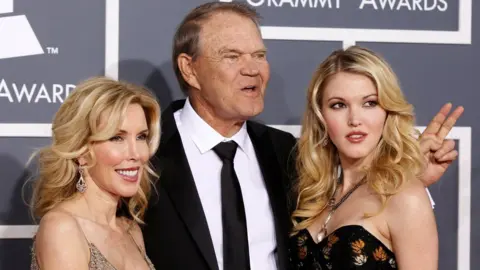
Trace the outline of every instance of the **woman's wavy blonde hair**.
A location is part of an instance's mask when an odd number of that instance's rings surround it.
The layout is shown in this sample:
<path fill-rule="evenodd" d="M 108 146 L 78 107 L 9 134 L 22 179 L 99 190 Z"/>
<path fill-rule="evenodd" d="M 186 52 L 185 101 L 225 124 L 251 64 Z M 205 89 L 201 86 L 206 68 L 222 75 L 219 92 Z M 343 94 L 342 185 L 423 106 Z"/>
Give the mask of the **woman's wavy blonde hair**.
<path fill-rule="evenodd" d="M 387 113 L 382 136 L 374 151 L 371 165 L 365 169 L 367 184 L 378 194 L 384 208 L 388 198 L 398 192 L 407 180 L 418 175 L 424 167 L 424 160 L 415 135 L 419 133 L 414 129 L 414 121 L 413 106 L 407 102 L 401 90 L 396 76 L 386 61 L 370 50 L 356 46 L 352 46 L 347 49 L 334 51 L 327 59 L 323 61 L 315 72 L 308 88 L 306 111 L 304 115 L 301 136 L 298 143 L 298 156 L 296 164 L 299 176 L 295 191 L 298 196 L 296 209 L 293 213 L 292 218 L 294 225 L 293 234 L 310 226 L 325 208 L 329 198 L 333 195 L 336 186 L 340 168 L 338 155 L 336 147 L 332 143 L 324 144 L 328 138 L 326 123 L 322 115 L 321 107 L 324 90 L 332 76 L 340 72 L 345 72 L 363 75 L 369 78 L 377 88 L 379 104 Z"/>
<path fill-rule="evenodd" d="M 54 117 L 52 125 L 52 144 L 36 152 L 32 157 L 38 156 L 38 175 L 33 182 L 33 193 L 31 201 L 31 211 L 33 216 L 40 218 L 60 203 L 73 198 L 77 192 L 75 185 L 79 177 L 79 169 L 78 158 L 85 155 L 91 163 L 88 167 L 94 166 L 96 161 L 92 147 L 95 143 L 105 141 L 117 134 L 129 104 L 139 104 L 144 110 L 148 126 L 148 141 L 151 158 L 159 146 L 160 132 L 160 107 L 155 98 L 147 89 L 125 82 L 121 82 L 102 77 L 94 77 L 80 83 L 60 107 Z M 128 210 L 127 216 L 140 223 L 144 223 L 142 219 L 148 203 L 148 198 L 150 194 L 152 177 L 159 178 L 147 163 L 146 165 L 138 191 L 132 198 L 122 198 L 118 205 L 119 209 Z M 107 124 L 100 127 L 100 117 L 105 117 Z"/>

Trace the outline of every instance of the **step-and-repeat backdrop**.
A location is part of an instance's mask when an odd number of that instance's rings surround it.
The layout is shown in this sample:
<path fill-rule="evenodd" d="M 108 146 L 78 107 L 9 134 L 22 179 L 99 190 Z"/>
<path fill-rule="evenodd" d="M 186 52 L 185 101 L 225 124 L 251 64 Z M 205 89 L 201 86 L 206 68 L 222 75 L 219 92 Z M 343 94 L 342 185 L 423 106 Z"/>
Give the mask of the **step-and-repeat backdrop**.
<path fill-rule="evenodd" d="M 266 97 L 266 107 L 258 120 L 298 135 L 300 120 L 304 109 L 306 87 L 315 67 L 333 50 L 355 44 L 366 46 L 382 54 L 392 65 L 409 100 L 415 105 L 418 126 L 421 130 L 445 102 L 465 106 L 466 111 L 448 137 L 457 140 L 460 156 L 441 180 L 429 188 L 436 203 L 435 210 L 440 236 L 440 270 L 471 270 L 480 264 L 480 249 L 479 215 L 480 202 L 474 198 L 480 191 L 478 170 L 480 159 L 474 148 L 474 138 L 479 138 L 480 118 L 478 80 L 480 73 L 480 15 L 480 4 L 471 0 L 243 0 L 262 14 L 262 33 L 268 48 L 272 74 Z M 109 76 L 145 85 L 155 91 L 164 109 L 172 100 L 183 97 L 175 79 L 170 58 L 172 37 L 176 26 L 189 10 L 206 1 L 198 0 L 145 0 L 141 1 L 97 0 L 70 1 L 54 0 L 0 0 L 0 269 L 29 269 L 31 239 L 36 230 L 22 197 L 22 186 L 35 169 L 34 164 L 26 167 L 26 162 L 33 150 L 50 142 L 50 124 L 53 114 L 79 81 L 91 76 L 105 74 Z"/>

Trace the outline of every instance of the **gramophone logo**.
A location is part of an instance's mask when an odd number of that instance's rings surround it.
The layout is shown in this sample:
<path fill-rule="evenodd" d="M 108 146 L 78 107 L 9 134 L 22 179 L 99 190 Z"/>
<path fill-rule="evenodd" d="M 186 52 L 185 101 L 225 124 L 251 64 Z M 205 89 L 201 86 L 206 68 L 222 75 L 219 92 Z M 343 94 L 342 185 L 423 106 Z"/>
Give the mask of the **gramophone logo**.
<path fill-rule="evenodd" d="M 8 15 L 13 12 L 13 0 L 0 0 L 0 59 L 28 56 L 32 55 L 43 54 L 44 52 L 26 16 L 24 15 Z"/>

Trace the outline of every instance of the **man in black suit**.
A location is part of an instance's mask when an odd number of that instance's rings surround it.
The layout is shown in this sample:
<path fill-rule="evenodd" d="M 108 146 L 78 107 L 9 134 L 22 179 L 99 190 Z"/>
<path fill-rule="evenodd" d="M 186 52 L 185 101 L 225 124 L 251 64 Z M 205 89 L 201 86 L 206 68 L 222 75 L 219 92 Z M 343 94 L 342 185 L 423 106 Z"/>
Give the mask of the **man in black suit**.
<path fill-rule="evenodd" d="M 249 120 L 263 111 L 265 90 L 269 79 L 269 65 L 266 58 L 266 50 L 260 33 L 257 12 L 244 4 L 213 2 L 199 6 L 188 14 L 179 26 L 175 35 L 172 58 L 177 79 L 188 98 L 171 104 L 162 115 L 162 137 L 159 149 L 152 162 L 161 177 L 156 184 L 157 194 L 152 195 L 145 219 L 146 225 L 143 229 L 146 251 L 157 269 L 180 270 L 247 270 L 288 269 L 287 240 L 291 226 L 290 212 L 294 206 L 294 201 L 287 198 L 295 177 L 294 158 L 294 148 L 296 140 L 292 135 Z M 440 149 L 446 153 L 453 151 L 452 143 L 435 138 L 426 135 L 423 145 L 425 152 Z M 460 114 L 445 120 L 445 107 L 432 123 L 439 123 L 428 130 L 434 132 L 440 130 L 444 121 L 451 127 Z M 428 181 L 435 182 L 444 171 L 434 166 L 435 171 L 426 173 Z"/>
<path fill-rule="evenodd" d="M 236 3 L 210 3 L 201 6 L 189 13 L 179 27 L 174 37 L 173 62 L 178 80 L 188 99 L 174 102 L 162 115 L 162 140 L 153 164 L 161 176 L 156 186 L 159 195 L 153 195 L 145 219 L 144 235 L 147 252 L 157 269 L 199 270 L 216 269 L 287 269 L 286 245 L 290 223 L 286 193 L 294 176 L 292 150 L 297 140 L 290 134 L 248 120 L 263 111 L 264 95 L 269 76 L 269 65 L 266 59 L 266 50 L 257 24 L 258 14 L 248 6 Z M 233 160 L 225 160 L 218 151 L 226 151 L 233 145 Z M 217 147 L 226 146 L 227 150 L 217 150 Z"/>

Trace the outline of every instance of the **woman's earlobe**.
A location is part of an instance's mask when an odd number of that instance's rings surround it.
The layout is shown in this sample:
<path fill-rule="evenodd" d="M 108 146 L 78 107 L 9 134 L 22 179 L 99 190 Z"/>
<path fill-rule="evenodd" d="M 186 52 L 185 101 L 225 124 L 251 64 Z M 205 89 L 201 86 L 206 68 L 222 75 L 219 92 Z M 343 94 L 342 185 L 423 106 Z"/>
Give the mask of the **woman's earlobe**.
<path fill-rule="evenodd" d="M 87 161 L 85 157 L 84 156 L 80 156 L 82 157 L 77 158 L 75 162 L 76 162 L 79 167 L 83 167 L 87 166 Z"/>

